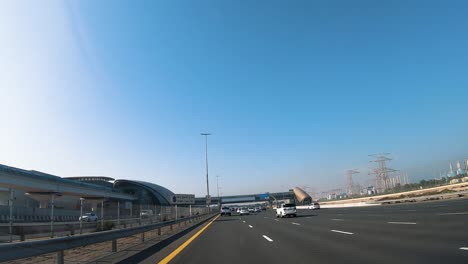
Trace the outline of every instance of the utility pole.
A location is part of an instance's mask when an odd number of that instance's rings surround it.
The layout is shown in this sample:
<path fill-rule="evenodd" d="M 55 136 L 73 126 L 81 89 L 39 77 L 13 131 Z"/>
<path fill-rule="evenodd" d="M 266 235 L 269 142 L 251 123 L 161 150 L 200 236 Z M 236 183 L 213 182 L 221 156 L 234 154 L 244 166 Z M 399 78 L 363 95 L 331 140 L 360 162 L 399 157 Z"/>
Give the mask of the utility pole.
<path fill-rule="evenodd" d="M 392 159 L 387 156 L 391 153 L 381 153 L 377 154 L 368 155 L 376 159 L 369 162 L 374 162 L 378 164 L 377 168 L 373 168 L 369 174 L 375 176 L 376 186 L 377 191 L 378 193 L 382 193 L 386 191 L 386 190 L 390 188 L 389 175 L 390 173 L 395 172 L 397 171 L 395 170 L 387 167 L 386 164 L 387 161 L 391 161 Z"/>
<path fill-rule="evenodd" d="M 353 174 L 356 174 L 360 172 L 356 169 L 350 169 L 352 170 L 347 170 L 347 194 L 350 195 L 354 194 L 354 189 Z"/>
<path fill-rule="evenodd" d="M 207 202 L 207 206 L 210 207 L 211 201 L 209 193 L 209 183 L 208 166 L 208 148 L 207 139 L 209 135 L 212 135 L 209 133 L 201 133 L 200 135 L 204 136 L 205 138 L 205 147 L 206 165 L 206 176 L 207 194 L 206 200 Z"/>

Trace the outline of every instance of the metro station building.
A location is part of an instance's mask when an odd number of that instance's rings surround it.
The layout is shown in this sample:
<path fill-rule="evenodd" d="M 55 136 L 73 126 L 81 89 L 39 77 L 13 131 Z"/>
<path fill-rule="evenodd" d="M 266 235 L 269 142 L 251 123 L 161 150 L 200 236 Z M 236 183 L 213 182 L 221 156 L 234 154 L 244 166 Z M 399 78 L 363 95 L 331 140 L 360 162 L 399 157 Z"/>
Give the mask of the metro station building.
<path fill-rule="evenodd" d="M 107 218 L 115 217 L 118 213 L 121 217 L 129 216 L 138 216 L 141 209 L 150 209 L 157 213 L 173 204 L 175 193 L 157 184 L 142 181 L 126 180 L 116 180 L 112 178 L 99 176 L 72 177 L 64 178 L 32 170 L 25 170 L 4 165 L 0 165 L 0 221 L 4 220 L 9 214 L 9 203 L 13 204 L 13 213 L 20 221 L 23 216 L 25 221 L 31 219 L 36 221 L 37 216 L 46 216 L 50 214 L 48 208 L 54 207 L 57 217 L 64 216 L 66 221 L 79 217 L 81 209 L 85 212 L 105 210 Z"/>

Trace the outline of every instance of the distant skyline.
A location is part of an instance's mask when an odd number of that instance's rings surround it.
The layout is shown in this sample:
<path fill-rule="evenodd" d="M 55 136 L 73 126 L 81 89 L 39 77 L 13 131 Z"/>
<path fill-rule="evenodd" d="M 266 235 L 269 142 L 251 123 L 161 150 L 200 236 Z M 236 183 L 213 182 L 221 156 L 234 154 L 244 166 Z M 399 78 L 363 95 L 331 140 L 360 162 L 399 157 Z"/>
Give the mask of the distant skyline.
<path fill-rule="evenodd" d="M 363 183 L 369 181 L 370 153 L 390 152 L 393 159 L 388 167 L 407 172 L 412 181 L 437 177 L 448 170 L 448 163 L 468 158 L 468 122 L 464 121 L 468 115 L 468 1 L 425 1 L 423 8 L 420 2 L 359 0 L 355 1 L 98 1 L 1 1 L 0 6 L 0 163 L 25 169 L 32 169 L 61 176 L 96 175 L 153 182 L 178 193 L 193 193 L 199 196 L 206 196 L 204 131 L 212 133 L 208 142 L 210 193 L 216 196 L 216 174 L 224 195 L 285 191 L 295 186 L 307 186 L 318 192 L 346 186 L 345 170 L 358 168 L 361 172 L 355 179 Z"/>

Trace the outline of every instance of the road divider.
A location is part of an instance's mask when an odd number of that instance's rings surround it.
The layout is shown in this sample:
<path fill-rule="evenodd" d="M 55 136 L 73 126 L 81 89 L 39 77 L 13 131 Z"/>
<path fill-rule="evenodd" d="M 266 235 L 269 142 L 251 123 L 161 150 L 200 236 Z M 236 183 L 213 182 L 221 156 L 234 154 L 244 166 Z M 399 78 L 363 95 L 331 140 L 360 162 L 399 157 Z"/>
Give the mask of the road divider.
<path fill-rule="evenodd" d="M 353 203 L 346 203 L 326 204 L 322 204 L 319 206 L 323 209 L 332 208 L 342 208 L 355 207 L 359 207 L 376 206 L 381 205 L 380 203 L 366 202 L 357 202 Z M 305 205 L 301 206 L 296 206 L 297 209 L 309 209 L 309 206 Z"/>

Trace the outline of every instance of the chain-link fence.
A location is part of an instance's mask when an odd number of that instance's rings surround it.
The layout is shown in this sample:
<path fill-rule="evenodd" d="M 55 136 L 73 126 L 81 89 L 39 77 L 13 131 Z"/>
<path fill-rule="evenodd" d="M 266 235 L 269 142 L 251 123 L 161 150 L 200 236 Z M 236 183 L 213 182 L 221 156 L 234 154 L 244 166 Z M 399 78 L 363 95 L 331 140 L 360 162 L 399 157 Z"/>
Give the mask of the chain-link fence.
<path fill-rule="evenodd" d="M 124 228 L 175 220 L 186 218 L 191 216 L 207 214 L 209 212 L 208 208 L 204 206 L 182 205 L 160 206 L 161 205 L 145 206 L 136 205 L 129 209 L 113 204 L 103 204 L 99 207 L 94 211 L 73 210 L 69 210 L 45 208 L 13 207 L 10 219 L 10 208 L 7 206 L 0 206 L 0 241 L 14 241 L 18 240 L 22 241 L 33 238 L 63 236 L 120 228 Z M 93 217 L 84 217 L 80 219 L 81 214 Z"/>

